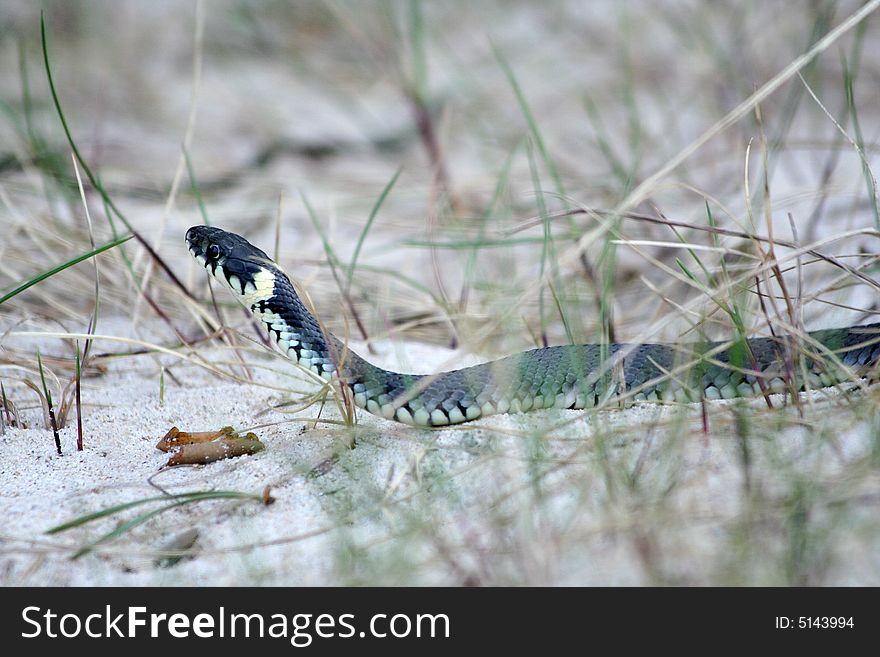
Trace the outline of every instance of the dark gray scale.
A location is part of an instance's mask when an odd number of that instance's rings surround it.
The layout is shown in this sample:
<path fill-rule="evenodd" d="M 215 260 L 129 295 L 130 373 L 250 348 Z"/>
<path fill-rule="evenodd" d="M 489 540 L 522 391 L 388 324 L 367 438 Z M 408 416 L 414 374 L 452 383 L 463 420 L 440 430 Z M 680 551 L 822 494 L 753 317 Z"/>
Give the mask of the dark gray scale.
<path fill-rule="evenodd" d="M 635 346 L 627 345 L 628 352 L 624 361 L 625 380 L 629 389 L 636 389 L 651 381 L 662 378 L 675 367 L 676 352 L 674 348 L 666 345 L 641 345 Z"/>
<path fill-rule="evenodd" d="M 759 338 L 749 341 L 750 351 L 754 361 L 747 357 L 744 364 L 749 369 L 757 369 L 761 371 L 777 368 L 784 365 L 785 357 L 785 346 L 781 341 L 774 338 Z"/>
<path fill-rule="evenodd" d="M 809 334 L 814 338 L 836 354 L 839 359 L 848 367 L 853 369 L 857 375 L 861 375 L 880 359 L 880 344 L 877 344 L 879 323 L 845 329 L 825 329 Z M 842 380 L 850 375 L 846 372 L 836 372 L 832 364 L 822 367 L 814 361 L 814 369 L 821 369 L 826 372 L 831 367 L 834 379 Z M 816 356 L 821 360 L 821 353 Z"/>
<path fill-rule="evenodd" d="M 447 411 L 458 407 L 459 403 L 466 397 L 475 401 L 493 385 L 490 369 L 482 366 L 475 366 L 440 374 L 426 387 L 422 395 L 425 400 L 425 407 L 430 411 L 438 407 L 442 408 Z"/>

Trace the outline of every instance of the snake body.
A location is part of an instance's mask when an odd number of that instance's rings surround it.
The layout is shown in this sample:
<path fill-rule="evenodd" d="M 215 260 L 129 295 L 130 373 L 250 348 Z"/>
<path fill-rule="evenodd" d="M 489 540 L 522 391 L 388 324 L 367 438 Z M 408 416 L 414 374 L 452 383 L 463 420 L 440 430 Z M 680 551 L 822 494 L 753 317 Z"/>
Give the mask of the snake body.
<path fill-rule="evenodd" d="M 403 374 L 377 367 L 354 353 L 332 334 L 326 333 L 298 296 L 289 278 L 265 253 L 240 236 L 215 227 L 195 226 L 185 234 L 191 254 L 266 326 L 280 349 L 293 361 L 328 380 L 338 378 L 348 390 L 355 405 L 381 417 L 427 428 L 460 423 L 497 413 L 520 412 L 543 408 L 584 409 L 615 399 L 624 403 L 660 400 L 693 401 L 758 395 L 787 390 L 824 387 L 868 375 L 880 358 L 880 324 L 812 331 L 799 344 L 800 358 L 795 358 L 791 340 L 771 337 L 728 343 L 568 345 L 534 349 L 479 365 L 430 375 Z"/>

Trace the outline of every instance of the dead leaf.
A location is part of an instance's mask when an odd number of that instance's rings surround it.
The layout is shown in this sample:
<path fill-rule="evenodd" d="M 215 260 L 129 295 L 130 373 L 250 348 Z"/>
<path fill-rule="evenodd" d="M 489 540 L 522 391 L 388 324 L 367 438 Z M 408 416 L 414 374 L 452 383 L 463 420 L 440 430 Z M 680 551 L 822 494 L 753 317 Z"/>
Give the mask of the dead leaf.
<path fill-rule="evenodd" d="M 181 445 L 169 459 L 166 465 L 173 466 L 187 464 L 202 464 L 211 463 L 215 461 L 239 456 L 256 454 L 266 448 L 254 433 L 249 433 L 244 437 L 225 435 L 219 440 Z"/>
<path fill-rule="evenodd" d="M 180 431 L 176 426 L 171 428 L 165 436 L 157 443 L 156 448 L 164 452 L 169 452 L 183 445 L 209 442 L 225 436 L 235 436 L 234 428 L 230 426 L 223 427 L 219 431 L 207 432 L 186 432 Z"/>

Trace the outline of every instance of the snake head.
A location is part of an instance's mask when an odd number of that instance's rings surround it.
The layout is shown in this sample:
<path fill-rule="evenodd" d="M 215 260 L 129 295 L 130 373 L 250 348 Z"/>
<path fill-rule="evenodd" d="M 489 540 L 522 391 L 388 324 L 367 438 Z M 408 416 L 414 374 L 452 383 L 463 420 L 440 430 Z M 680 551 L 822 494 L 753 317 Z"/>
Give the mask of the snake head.
<path fill-rule="evenodd" d="M 187 232 L 185 239 L 190 252 L 195 259 L 216 278 L 230 286 L 235 293 L 241 295 L 249 291 L 251 285 L 258 286 L 261 273 L 276 272 L 277 268 L 265 252 L 259 249 L 240 236 L 216 227 L 200 225 L 191 227 Z"/>

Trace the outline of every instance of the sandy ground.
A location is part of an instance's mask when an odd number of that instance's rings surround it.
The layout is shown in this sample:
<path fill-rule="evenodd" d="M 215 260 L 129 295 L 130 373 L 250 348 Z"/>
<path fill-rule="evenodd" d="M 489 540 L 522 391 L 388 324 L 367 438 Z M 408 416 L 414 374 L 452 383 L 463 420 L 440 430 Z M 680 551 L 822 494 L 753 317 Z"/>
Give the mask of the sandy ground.
<path fill-rule="evenodd" d="M 143 356 L 143 372 L 130 362 L 86 383 L 83 390 L 85 451 L 76 452 L 74 423 L 60 432 L 64 455 L 59 457 L 35 407 L 22 413 L 30 429 L 7 429 L 1 441 L 3 583 L 9 584 L 68 585 L 296 585 L 362 582 L 435 584 L 476 583 L 485 578 L 507 583 L 638 584 L 660 576 L 648 570 L 637 539 L 642 510 L 610 507 L 611 483 L 597 480 L 602 474 L 596 440 L 605 440 L 614 464 L 642 462 L 646 490 L 666 484 L 672 489 L 659 512 L 677 517 L 658 538 L 666 581 L 701 583 L 717 568 L 742 505 L 743 469 L 728 402 L 708 405 L 709 434 L 703 434 L 699 405 L 662 409 L 652 405 L 594 413 L 551 411 L 487 418 L 456 430 L 418 431 L 361 413 L 353 451 L 340 444 L 346 433 L 295 419 L 315 417 L 315 408 L 285 416 L 270 407 L 290 397 L 257 385 L 222 381 L 200 369 L 170 365 L 182 385 L 167 384 L 162 404 L 151 357 Z M 798 428 L 794 410 L 762 411 L 763 401 L 749 401 L 747 409 L 769 423 L 777 457 L 845 495 L 872 493 L 847 486 L 847 468 L 869 455 L 875 444 L 872 423 L 847 420 L 847 428 L 818 452 L 814 444 L 852 413 L 837 393 L 821 390 L 807 406 L 808 422 Z M 168 511 L 75 561 L 72 552 L 136 515 L 132 510 L 58 535 L 45 535 L 47 528 L 100 509 L 160 494 L 227 489 L 258 494 L 268 486 L 275 501 L 269 507 L 255 501 L 211 500 Z M 268 448 L 262 453 L 207 465 L 161 470 L 168 457 L 153 446 L 172 424 L 188 430 L 216 429 L 225 424 L 254 429 Z M 860 568 L 825 574 L 834 582 L 851 585 L 880 582 L 880 562 L 870 540 L 850 531 L 834 547 Z M 450 351 L 425 346 L 378 344 L 377 363 L 398 368 L 400 351 L 429 371 L 451 356 Z M 156 564 L 164 545 L 190 528 L 199 536 L 184 560 L 170 568 Z M 309 390 L 294 368 L 282 364 L 276 373 L 255 369 L 256 383 Z M 537 440 L 554 469 L 536 484 L 528 452 Z M 760 458 L 750 475 L 761 486 L 773 488 L 777 465 Z M 329 405 L 321 417 L 338 420 L 340 414 Z M 536 505 L 536 485 L 548 499 Z M 645 522 L 646 533 L 656 530 L 655 522 Z M 332 453 L 341 455 L 336 463 L 325 463 Z M 323 462 L 320 476 L 309 471 Z"/>

